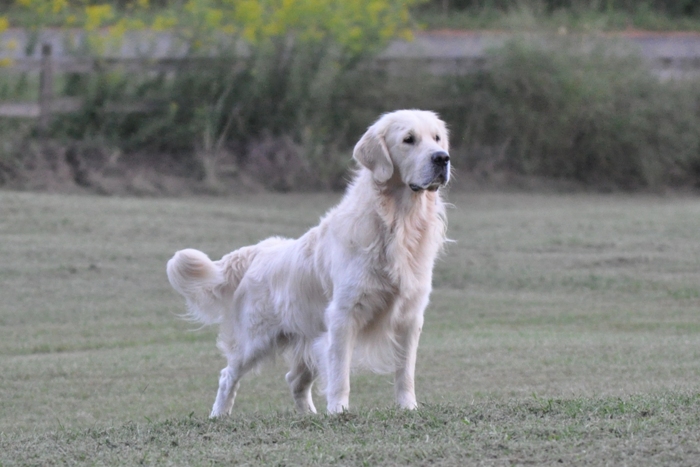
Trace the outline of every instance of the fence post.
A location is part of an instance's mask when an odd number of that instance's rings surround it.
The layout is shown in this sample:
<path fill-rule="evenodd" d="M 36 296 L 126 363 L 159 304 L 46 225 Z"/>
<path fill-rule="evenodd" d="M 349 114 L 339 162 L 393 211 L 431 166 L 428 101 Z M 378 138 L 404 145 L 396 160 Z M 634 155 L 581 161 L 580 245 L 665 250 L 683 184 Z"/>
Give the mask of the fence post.
<path fill-rule="evenodd" d="M 48 130 L 50 122 L 51 112 L 51 108 L 53 97 L 53 66 L 51 58 L 52 52 L 51 44 L 46 43 L 42 45 L 41 52 L 40 86 L 39 93 L 39 115 L 38 128 L 41 134 L 45 134 Z"/>

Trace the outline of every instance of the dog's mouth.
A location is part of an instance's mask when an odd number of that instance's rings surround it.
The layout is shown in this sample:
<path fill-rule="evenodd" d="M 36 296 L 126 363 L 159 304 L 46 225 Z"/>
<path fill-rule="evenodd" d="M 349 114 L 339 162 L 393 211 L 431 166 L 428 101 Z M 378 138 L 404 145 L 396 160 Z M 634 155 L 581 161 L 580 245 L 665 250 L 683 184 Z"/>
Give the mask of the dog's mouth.
<path fill-rule="evenodd" d="M 438 190 L 441 186 L 444 186 L 444 183 L 434 183 L 426 186 L 422 186 L 414 184 L 410 184 L 409 187 L 413 192 L 417 192 L 426 191 L 434 192 Z"/>
<path fill-rule="evenodd" d="M 409 184 L 409 188 L 414 192 L 428 191 L 433 192 L 437 191 L 440 188 L 446 185 L 448 180 L 446 176 L 441 174 L 434 179 L 426 185 Z"/>

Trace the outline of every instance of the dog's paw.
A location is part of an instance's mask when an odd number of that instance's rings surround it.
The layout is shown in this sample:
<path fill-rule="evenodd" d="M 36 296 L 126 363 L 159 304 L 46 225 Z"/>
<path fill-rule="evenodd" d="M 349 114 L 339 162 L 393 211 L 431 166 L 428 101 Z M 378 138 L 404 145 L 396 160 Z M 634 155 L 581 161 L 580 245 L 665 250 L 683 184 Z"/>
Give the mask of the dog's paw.
<path fill-rule="evenodd" d="M 215 409 L 213 409 L 209 416 L 209 419 L 216 419 L 225 417 L 229 415 L 231 413 L 223 411 L 222 411 Z"/>
<path fill-rule="evenodd" d="M 418 404 L 414 396 L 406 395 L 408 396 L 399 397 L 397 400 L 397 404 L 401 409 L 410 410 L 414 410 L 418 408 Z"/>
<path fill-rule="evenodd" d="M 340 414 L 348 411 L 349 409 L 349 404 L 345 403 L 346 404 L 340 403 L 334 403 L 332 404 L 328 404 L 327 408 L 327 412 L 330 414 Z"/>

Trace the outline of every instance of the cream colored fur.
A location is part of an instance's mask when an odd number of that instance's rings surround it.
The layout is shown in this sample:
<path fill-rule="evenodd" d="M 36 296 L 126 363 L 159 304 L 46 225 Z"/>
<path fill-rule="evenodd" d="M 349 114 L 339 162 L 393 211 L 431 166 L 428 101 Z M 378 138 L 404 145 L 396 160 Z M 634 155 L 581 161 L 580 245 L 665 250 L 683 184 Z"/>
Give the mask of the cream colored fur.
<path fill-rule="evenodd" d="M 217 417 L 230 413 L 241 377 L 265 358 L 283 350 L 291 365 L 286 377 L 299 412 L 315 412 L 311 391 L 313 381 L 320 380 L 325 391 L 328 412 L 335 413 L 349 408 L 350 370 L 354 364 L 377 371 L 394 373 L 396 403 L 403 408 L 416 409 L 414 378 L 417 348 L 423 322 L 423 314 L 430 297 L 433 265 L 445 239 L 446 222 L 444 205 L 438 190 L 449 181 L 448 135 L 444 124 L 433 112 L 404 110 L 386 114 L 370 127 L 357 144 L 353 155 L 360 165 L 341 203 L 329 211 L 317 226 L 298 239 L 271 238 L 233 252 L 214 262 L 202 252 L 190 249 L 178 251 L 167 264 L 168 277 L 173 287 L 186 298 L 190 316 L 204 324 L 220 324 L 219 347 L 229 362 L 221 373 L 218 393 L 210 416 Z"/>

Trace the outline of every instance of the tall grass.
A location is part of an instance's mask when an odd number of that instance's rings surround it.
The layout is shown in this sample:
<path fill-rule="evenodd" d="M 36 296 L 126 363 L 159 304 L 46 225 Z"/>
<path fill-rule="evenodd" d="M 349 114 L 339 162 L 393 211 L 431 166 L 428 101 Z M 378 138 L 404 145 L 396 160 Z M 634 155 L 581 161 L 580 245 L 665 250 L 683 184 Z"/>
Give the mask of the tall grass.
<path fill-rule="evenodd" d="M 219 164 L 229 163 L 255 175 L 271 189 L 329 188 L 338 187 L 348 163 L 347 151 L 368 120 L 378 112 L 377 104 L 369 99 L 375 94 L 367 91 L 367 77 L 362 74 L 363 57 L 347 59 L 341 57 L 335 44 L 328 42 L 314 44 L 285 41 L 272 41 L 254 49 L 249 56 L 222 55 L 218 60 L 208 60 L 206 68 L 184 69 L 171 75 L 142 75 L 139 79 L 125 73 L 106 73 L 96 76 L 78 76 L 66 86 L 66 94 L 81 94 L 88 103 L 83 112 L 55 121 L 52 131 L 53 137 L 81 141 L 97 140 L 124 151 L 174 154 L 181 163 L 193 166 L 196 176 L 215 179 Z M 160 110 L 151 114 L 115 114 L 103 110 L 111 102 L 143 99 L 162 103 Z"/>

